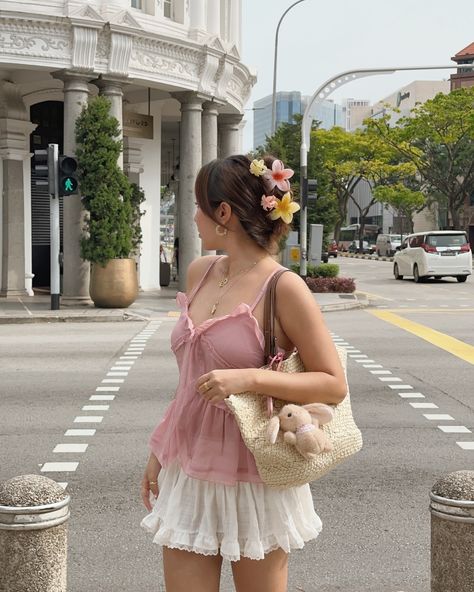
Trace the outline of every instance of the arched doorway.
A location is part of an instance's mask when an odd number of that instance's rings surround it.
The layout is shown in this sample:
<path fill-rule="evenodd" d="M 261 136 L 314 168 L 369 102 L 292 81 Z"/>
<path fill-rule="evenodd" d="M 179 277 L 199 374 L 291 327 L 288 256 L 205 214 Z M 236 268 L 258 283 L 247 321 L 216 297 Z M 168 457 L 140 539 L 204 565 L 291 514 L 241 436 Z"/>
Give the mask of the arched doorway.
<path fill-rule="evenodd" d="M 37 186 L 35 182 L 36 178 L 34 167 L 34 159 L 32 159 L 31 175 L 32 260 L 33 288 L 49 288 L 50 281 L 50 199 L 46 186 Z M 47 101 L 30 106 L 30 121 L 38 126 L 30 137 L 30 149 L 31 153 L 39 149 L 47 149 L 49 143 L 55 143 L 59 145 L 59 153 L 63 152 L 63 119 L 64 107 L 63 102 L 55 101 Z M 60 249 L 62 253 L 63 235 L 63 207 L 62 198 L 60 198 L 60 226 L 61 230 Z"/>

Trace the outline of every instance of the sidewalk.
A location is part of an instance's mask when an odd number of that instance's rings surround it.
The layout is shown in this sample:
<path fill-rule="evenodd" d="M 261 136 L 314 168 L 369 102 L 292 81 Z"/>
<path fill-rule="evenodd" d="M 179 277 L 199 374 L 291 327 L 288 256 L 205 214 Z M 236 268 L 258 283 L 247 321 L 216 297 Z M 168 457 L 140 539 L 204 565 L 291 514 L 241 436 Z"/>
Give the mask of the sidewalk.
<path fill-rule="evenodd" d="M 136 302 L 126 309 L 106 309 L 96 308 L 92 305 L 74 307 L 62 306 L 60 310 L 50 310 L 50 294 L 37 294 L 31 297 L 0 298 L 0 324 L 34 323 L 51 322 L 108 322 L 131 321 L 147 321 L 165 315 L 173 311 L 179 311 L 175 300 L 178 287 L 174 281 L 170 286 L 159 290 L 147 292 L 140 292 Z M 314 295 L 323 312 L 346 310 L 368 306 L 368 302 L 365 296 L 356 292 L 355 294 L 318 294 Z"/>

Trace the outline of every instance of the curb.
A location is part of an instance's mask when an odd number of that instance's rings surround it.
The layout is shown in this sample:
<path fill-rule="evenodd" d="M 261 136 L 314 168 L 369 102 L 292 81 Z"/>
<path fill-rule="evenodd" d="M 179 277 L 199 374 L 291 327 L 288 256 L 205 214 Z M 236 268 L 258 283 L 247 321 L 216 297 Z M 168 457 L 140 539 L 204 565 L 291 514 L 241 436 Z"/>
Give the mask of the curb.
<path fill-rule="evenodd" d="M 140 315 L 127 313 L 120 315 L 96 315 L 92 316 L 78 315 L 30 315 L 20 315 L 16 316 L 12 315 L 0 315 L 0 325 L 13 324 L 34 324 L 45 323 L 88 322 L 92 323 L 99 322 L 122 322 L 126 321 L 141 322 L 149 320 L 148 318 Z"/>
<path fill-rule="evenodd" d="M 376 255 L 345 253 L 341 252 L 337 255 L 339 256 L 347 258 L 366 259 L 370 260 L 383 261 L 393 262 L 393 257 L 379 257 Z"/>
<path fill-rule="evenodd" d="M 154 311 L 149 314 L 142 314 L 129 312 L 117 314 L 92 315 L 76 314 L 48 314 L 29 315 L 25 314 L 15 315 L 0 315 L 0 325 L 21 324 L 62 323 L 76 323 L 125 322 L 147 322 L 156 316 L 156 312 Z M 350 301 L 325 304 L 319 304 L 321 312 L 333 312 L 347 310 L 366 308 L 370 305 L 367 300 L 356 297 Z M 170 311 L 164 311 L 160 314 L 165 315 Z"/>

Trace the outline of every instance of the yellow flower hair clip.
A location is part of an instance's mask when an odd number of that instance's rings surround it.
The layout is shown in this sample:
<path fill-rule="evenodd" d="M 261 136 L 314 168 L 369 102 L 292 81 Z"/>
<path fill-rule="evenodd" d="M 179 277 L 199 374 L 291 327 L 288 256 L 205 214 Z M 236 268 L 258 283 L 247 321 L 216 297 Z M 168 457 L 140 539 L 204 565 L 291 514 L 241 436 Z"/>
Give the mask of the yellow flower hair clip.
<path fill-rule="evenodd" d="M 254 159 L 251 163 L 249 169 L 251 173 L 252 174 L 258 177 L 263 176 L 268 170 L 265 164 L 263 158 L 262 160 Z"/>
<path fill-rule="evenodd" d="M 300 210 L 300 206 L 292 200 L 291 194 L 288 192 L 283 195 L 281 200 L 275 197 L 275 203 L 274 208 L 268 215 L 270 219 L 274 221 L 280 218 L 287 224 L 291 223 L 293 218 L 293 214 Z"/>

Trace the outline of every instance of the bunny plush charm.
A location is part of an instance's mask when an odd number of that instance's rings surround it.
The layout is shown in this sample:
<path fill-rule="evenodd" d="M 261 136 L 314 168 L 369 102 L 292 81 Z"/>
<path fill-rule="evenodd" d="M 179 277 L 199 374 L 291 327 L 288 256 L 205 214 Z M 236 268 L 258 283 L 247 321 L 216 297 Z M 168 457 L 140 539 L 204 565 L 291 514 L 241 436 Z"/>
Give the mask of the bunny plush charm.
<path fill-rule="evenodd" d="M 332 443 L 320 426 L 329 422 L 334 418 L 334 411 L 330 406 L 320 403 L 312 403 L 302 406 L 290 404 L 285 405 L 278 414 L 271 419 L 268 426 L 267 434 L 269 441 L 273 444 L 276 442 L 279 430 L 282 430 L 284 441 L 295 446 L 298 451 L 304 458 L 311 459 L 323 452 L 328 452 L 332 450 Z"/>

